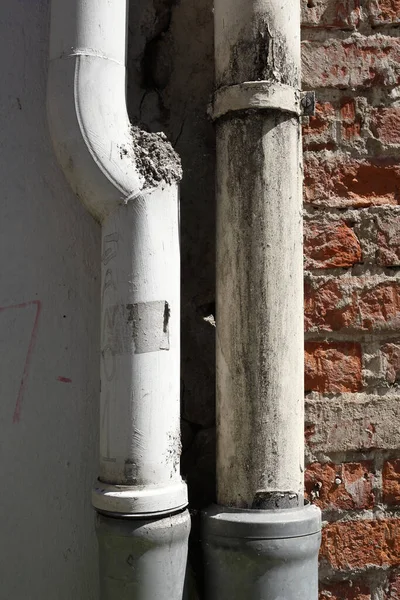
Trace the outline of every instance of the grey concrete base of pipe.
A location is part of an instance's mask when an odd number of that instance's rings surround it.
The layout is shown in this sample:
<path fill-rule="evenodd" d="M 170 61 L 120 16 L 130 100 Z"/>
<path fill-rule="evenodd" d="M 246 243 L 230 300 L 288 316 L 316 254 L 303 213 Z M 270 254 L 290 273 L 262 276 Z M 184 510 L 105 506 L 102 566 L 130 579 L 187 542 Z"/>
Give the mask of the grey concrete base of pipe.
<path fill-rule="evenodd" d="M 113 518 L 97 513 L 96 527 L 99 549 L 100 587 L 101 592 L 100 600 L 182 600 L 183 596 L 187 561 L 188 540 L 190 529 L 190 517 L 187 510 L 178 514 L 157 519 L 147 520 L 132 518 Z"/>
<path fill-rule="evenodd" d="M 321 536 L 321 517 L 319 509 L 314 506 L 307 505 L 303 507 L 284 510 L 245 510 L 214 506 L 205 512 L 203 524 L 203 544 L 205 561 L 206 600 L 318 600 L 318 553 Z"/>

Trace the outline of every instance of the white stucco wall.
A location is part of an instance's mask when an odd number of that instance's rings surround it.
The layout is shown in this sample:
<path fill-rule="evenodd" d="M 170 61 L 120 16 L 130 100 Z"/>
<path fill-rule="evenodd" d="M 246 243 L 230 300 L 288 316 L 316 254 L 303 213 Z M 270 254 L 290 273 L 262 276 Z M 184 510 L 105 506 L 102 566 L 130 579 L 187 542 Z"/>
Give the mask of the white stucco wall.
<path fill-rule="evenodd" d="M 47 130 L 45 100 L 49 19 L 49 0 L 2 0 L 0 14 L 0 71 L 2 75 L 0 90 L 0 435 L 1 597 L 17 600 L 97 600 L 97 561 L 93 511 L 90 504 L 90 490 L 97 471 L 98 394 L 99 390 L 98 355 L 100 229 L 71 193 L 53 154 Z"/>

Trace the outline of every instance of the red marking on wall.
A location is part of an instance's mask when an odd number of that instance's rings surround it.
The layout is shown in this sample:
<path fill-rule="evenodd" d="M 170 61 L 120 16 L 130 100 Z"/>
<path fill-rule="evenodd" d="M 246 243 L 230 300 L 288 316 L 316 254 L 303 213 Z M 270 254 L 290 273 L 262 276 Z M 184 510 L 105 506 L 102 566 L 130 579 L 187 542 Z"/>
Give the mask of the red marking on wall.
<path fill-rule="evenodd" d="M 65 383 L 71 383 L 72 381 L 71 379 L 66 377 L 59 376 L 57 377 L 57 381 L 59 381 Z"/>
<path fill-rule="evenodd" d="M 24 393 L 28 376 L 31 358 L 36 339 L 37 331 L 41 309 L 41 302 L 38 300 L 31 301 L 19 304 L 2 307 L 0 307 L 0 312 L 10 309 L 26 308 L 33 305 L 36 305 L 36 313 L 33 325 L 28 348 L 25 360 L 23 372 L 20 384 L 15 407 L 13 417 L 13 423 L 18 423 L 20 419 L 21 410 Z"/>

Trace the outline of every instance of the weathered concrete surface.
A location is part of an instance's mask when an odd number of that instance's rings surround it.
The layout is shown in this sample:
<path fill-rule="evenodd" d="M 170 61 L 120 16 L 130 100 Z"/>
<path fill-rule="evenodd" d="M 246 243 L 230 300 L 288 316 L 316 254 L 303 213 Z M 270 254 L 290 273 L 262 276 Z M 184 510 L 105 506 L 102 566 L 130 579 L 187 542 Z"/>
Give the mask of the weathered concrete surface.
<path fill-rule="evenodd" d="M 217 496 L 219 504 L 244 508 L 258 507 L 261 495 L 287 492 L 301 502 L 303 490 L 303 291 L 299 136 L 297 118 L 277 113 L 250 113 L 219 120 L 217 127 L 218 202 L 217 217 L 217 263 L 218 269 L 217 302 Z M 274 156 L 279 158 L 279 165 L 272 162 Z"/>
<path fill-rule="evenodd" d="M 0 204 L 0 472 L 3 491 L 0 500 L 2 523 L 0 553 L 2 598 L 56 598 L 60 600 L 97 600 L 97 559 L 93 512 L 90 502 L 90 491 L 96 474 L 99 378 L 98 369 L 100 276 L 98 261 L 100 250 L 99 228 L 71 192 L 55 160 L 48 136 L 45 107 L 46 69 L 48 50 L 48 1 L 20 2 L 4 0 L 1 7 L 0 64 L 2 79 L 0 94 L 0 175 L 1 181 Z"/>
<path fill-rule="evenodd" d="M 359 394 L 345 394 L 335 398 L 309 398 L 306 403 L 306 422 L 307 449 L 312 455 L 319 456 L 352 451 L 365 451 L 373 449 L 384 449 L 388 450 L 398 448 L 400 437 L 398 430 L 398 423 L 400 416 L 400 403 L 398 394 L 388 393 L 380 396 Z"/>
<path fill-rule="evenodd" d="M 216 127 L 217 149 L 217 337 L 216 350 L 217 386 L 217 503 L 242 508 L 266 508 L 278 506 L 283 497 L 286 506 L 301 506 L 303 501 L 303 368 L 303 299 L 302 217 L 300 123 L 294 106 L 288 113 L 284 103 L 272 101 L 273 110 L 257 110 L 251 105 L 218 118 Z M 264 81 L 276 85 L 278 96 L 282 86 L 290 86 L 293 95 L 300 86 L 300 8 L 287 1 L 249 2 L 218 0 L 215 4 L 215 63 L 217 87 Z"/>
<path fill-rule="evenodd" d="M 169 184 L 180 181 L 182 176 L 182 171 L 179 157 L 167 140 L 166 136 L 162 132 L 152 133 L 143 130 L 136 126 L 132 126 L 131 130 L 133 147 L 136 163 L 136 167 L 145 179 L 145 188 L 157 186 L 160 182 L 164 181 Z"/>

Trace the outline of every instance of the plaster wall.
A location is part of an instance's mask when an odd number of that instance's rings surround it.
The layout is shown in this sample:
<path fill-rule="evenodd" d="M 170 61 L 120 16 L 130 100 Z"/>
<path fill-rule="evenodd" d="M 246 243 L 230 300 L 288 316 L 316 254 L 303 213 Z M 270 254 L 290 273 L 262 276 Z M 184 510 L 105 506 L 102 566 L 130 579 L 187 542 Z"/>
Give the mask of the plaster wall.
<path fill-rule="evenodd" d="M 0 473 L 4 491 L 0 496 L 1 533 L 0 556 L 2 583 L 0 598 L 30 599 L 87 600 L 98 598 L 97 575 L 97 546 L 94 531 L 94 514 L 90 504 L 90 490 L 97 473 L 99 368 L 100 228 L 70 190 L 55 159 L 48 135 L 45 106 L 50 0 L 3 0 L 0 13 L 0 72 L 4 75 L 0 91 L 0 342 Z M 214 234 L 214 130 L 206 110 L 213 88 L 213 17 L 211 0 L 131 1 L 129 29 L 128 75 L 128 104 L 132 122 L 152 131 L 164 131 L 182 158 L 184 173 L 181 189 L 182 315 L 182 375 L 181 379 L 183 451 L 181 468 L 188 479 L 193 515 L 193 563 L 202 571 L 195 555 L 198 549 L 198 509 L 214 500 L 214 312 Z"/>
<path fill-rule="evenodd" d="M 28 599 L 93 600 L 97 598 L 97 557 L 93 510 L 90 503 L 90 490 L 97 471 L 99 307 L 99 277 L 100 229 L 71 192 L 54 157 L 47 130 L 45 98 L 48 46 L 49 0 L 2 0 L 0 12 L 0 179 L 0 471 L 2 490 L 0 496 L 1 535 L 0 552 L 1 578 L 0 598 Z"/>

